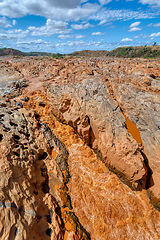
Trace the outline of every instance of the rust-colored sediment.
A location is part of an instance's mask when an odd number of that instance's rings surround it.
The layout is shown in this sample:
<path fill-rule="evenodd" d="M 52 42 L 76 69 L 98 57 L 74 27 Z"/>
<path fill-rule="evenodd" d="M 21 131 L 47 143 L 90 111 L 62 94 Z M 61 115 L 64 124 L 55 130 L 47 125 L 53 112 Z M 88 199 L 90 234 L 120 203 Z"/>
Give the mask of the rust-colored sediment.
<path fill-rule="evenodd" d="M 30 98 L 29 102 L 26 102 L 23 104 L 25 108 L 35 110 L 38 114 L 40 118 L 40 121 L 46 124 L 53 130 L 55 135 L 58 135 L 59 138 L 62 133 L 63 137 L 62 139 L 60 137 L 60 140 L 65 139 L 67 140 L 69 135 L 72 134 L 72 141 L 76 141 L 76 139 L 79 139 L 74 133 L 73 129 L 70 127 L 59 123 L 51 113 L 51 109 L 44 92 L 39 91 L 31 92 L 29 98 Z M 68 240 L 69 233 L 73 233 L 74 237 L 75 240 L 80 240 L 84 239 L 85 240 L 89 239 L 86 235 L 83 229 L 77 227 L 77 222 L 74 221 L 73 214 L 73 210 L 69 209 L 71 208 L 65 206 L 70 206 L 68 195 L 65 189 L 66 189 L 65 185 L 63 183 L 56 181 L 53 178 L 52 171 L 48 172 L 49 176 L 49 182 L 50 180 L 49 186 L 53 186 L 55 194 L 58 190 L 60 198 L 63 204 L 63 206 L 61 206 L 61 212 L 65 227 L 65 231 L 64 240 Z M 40 100 L 44 102 L 46 105 L 45 107 L 39 106 L 39 102 Z M 51 155 L 56 158 L 57 154 L 53 149 Z M 70 142 L 66 141 L 63 141 L 66 146 L 70 146 Z M 62 171 L 63 174 L 65 178 L 65 174 L 66 175 L 64 171 Z M 28 89 L 26 89 L 26 93 L 28 93 Z M 72 212 L 72 215 L 68 214 Z M 25 97 L 26 95 L 22 96 Z"/>
<path fill-rule="evenodd" d="M 47 97 L 40 91 L 36 91 L 30 96 L 30 100 L 28 103 L 24 103 L 24 107 L 34 109 L 39 115 L 42 122 L 46 123 L 66 146 L 69 152 L 69 157 L 68 161 L 71 178 L 68 185 L 69 193 L 71 197 L 73 209 L 83 226 L 91 235 L 91 239 L 95 240 L 136 239 L 160 239 L 160 214 L 150 203 L 145 190 L 139 192 L 135 192 L 121 182 L 116 175 L 110 172 L 103 163 L 99 160 L 94 152 L 75 134 L 73 129 L 69 125 L 64 125 L 57 121 L 51 113 L 50 104 L 47 100 Z M 74 226 L 71 218 L 66 215 L 66 210 L 62 209 L 66 229 L 65 238 L 67 240 L 68 232 L 73 232 Z M 128 128 L 129 132 L 136 132 L 135 137 L 138 143 L 142 142 L 137 128 L 127 120 Z M 39 99 L 46 103 L 45 107 L 39 106 Z M 77 239 L 85 239 L 83 238 L 79 238 L 77 235 Z"/>
<path fill-rule="evenodd" d="M 124 113 L 123 111 L 124 118 L 125 116 L 126 121 L 125 123 L 128 131 L 137 142 L 138 143 L 143 144 L 139 130 L 138 130 L 136 125 L 128 118 L 127 117 Z"/>
<path fill-rule="evenodd" d="M 53 150 L 51 155 L 53 155 L 51 156 L 56 158 L 57 156 L 57 152 Z"/>

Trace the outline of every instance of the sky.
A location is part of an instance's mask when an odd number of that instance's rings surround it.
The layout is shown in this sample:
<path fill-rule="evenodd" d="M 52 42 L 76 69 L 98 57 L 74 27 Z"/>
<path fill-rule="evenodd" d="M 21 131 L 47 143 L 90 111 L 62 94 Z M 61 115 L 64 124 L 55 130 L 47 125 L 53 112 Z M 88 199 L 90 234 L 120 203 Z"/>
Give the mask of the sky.
<path fill-rule="evenodd" d="M 14 48 L 26 52 L 35 51 L 39 51 L 55 53 L 69 53 L 82 50 L 111 50 L 118 47 L 127 46 L 153 45 L 155 42 L 160 45 L 160 0 L 77 0 L 0 0 L 0 48 Z"/>

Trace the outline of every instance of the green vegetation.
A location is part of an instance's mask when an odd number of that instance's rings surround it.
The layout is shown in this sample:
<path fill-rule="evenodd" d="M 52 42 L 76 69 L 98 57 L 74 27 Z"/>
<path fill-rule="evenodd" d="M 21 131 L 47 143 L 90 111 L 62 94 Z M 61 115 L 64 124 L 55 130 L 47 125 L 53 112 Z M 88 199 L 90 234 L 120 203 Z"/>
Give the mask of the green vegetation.
<path fill-rule="evenodd" d="M 56 54 L 44 52 L 22 52 L 18 50 L 10 48 L 0 48 L 0 56 L 5 56 L 7 55 L 19 57 L 26 56 L 31 56 L 35 57 L 42 56 L 43 58 L 48 57 L 52 57 L 58 59 L 62 58 L 66 55 L 64 54 L 56 53 Z M 35 58 L 35 60 L 38 60 L 38 58 Z"/>
<path fill-rule="evenodd" d="M 103 58 L 107 56 L 114 57 L 134 58 L 152 58 L 157 59 L 155 58 L 160 58 L 160 45 L 159 47 L 155 41 L 152 46 L 146 46 L 148 45 L 143 46 L 131 47 L 133 46 L 124 47 L 120 47 L 111 51 L 99 50 L 101 51 L 93 51 L 89 50 L 77 51 L 67 55 L 58 53 L 54 53 L 38 52 L 32 52 L 26 53 L 10 48 L 1 48 L 0 51 L 0 56 L 4 56 L 8 55 L 17 57 L 18 58 L 25 56 L 34 56 L 36 61 L 39 58 L 35 58 L 42 55 L 42 59 L 50 57 L 57 59 L 60 59 L 65 57 L 66 56 L 79 58 L 80 57 L 84 58 L 87 57 L 101 57 Z"/>
<path fill-rule="evenodd" d="M 0 51 L 3 51 L 4 50 L 8 48 L 0 48 Z"/>
<path fill-rule="evenodd" d="M 70 55 L 68 56 L 75 57 L 105 57 L 108 52 L 109 51 L 101 50 L 97 51 L 87 50 L 83 50 L 81 51 L 77 51 L 67 55 Z"/>
<path fill-rule="evenodd" d="M 53 54 L 52 57 L 58 59 L 64 58 L 65 54 L 55 53 L 57 54 Z"/>
<path fill-rule="evenodd" d="M 133 58 L 141 58 L 139 57 L 146 58 L 160 58 L 160 46 L 157 46 L 156 42 L 152 45 L 154 46 L 148 46 L 134 47 L 120 47 L 111 51 L 106 54 L 106 56 L 120 57 Z"/>
<path fill-rule="evenodd" d="M 10 48 L 0 48 L 0 56 L 5 56 L 7 55 L 19 57 L 24 56 L 31 56 L 35 57 L 42 56 L 43 58 L 48 57 L 52 57 L 58 59 L 62 58 L 66 55 L 65 54 L 55 53 L 56 54 L 44 52 L 28 52 L 26 53 L 25 51 L 25 53 L 18 50 L 17 50 Z M 38 58 L 35 58 L 35 60 L 38 60 Z"/>
<path fill-rule="evenodd" d="M 24 54 L 27 56 L 52 56 L 52 53 L 42 52 L 29 52 Z"/>

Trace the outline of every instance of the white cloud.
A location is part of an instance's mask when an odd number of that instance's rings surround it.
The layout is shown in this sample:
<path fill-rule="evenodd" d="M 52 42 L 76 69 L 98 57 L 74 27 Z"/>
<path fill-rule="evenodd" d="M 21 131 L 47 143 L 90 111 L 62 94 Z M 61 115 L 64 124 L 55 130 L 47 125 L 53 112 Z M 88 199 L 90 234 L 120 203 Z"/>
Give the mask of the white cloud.
<path fill-rule="evenodd" d="M 160 36 L 160 32 L 156 33 L 153 33 L 149 36 L 152 37 L 159 37 Z"/>
<path fill-rule="evenodd" d="M 73 38 L 73 35 L 66 35 L 62 34 L 57 37 L 61 39 Z"/>
<path fill-rule="evenodd" d="M 13 20 L 12 23 L 13 27 L 14 26 L 17 24 L 16 20 Z"/>
<path fill-rule="evenodd" d="M 51 6 L 57 7 L 60 8 L 68 8 L 66 9 L 70 8 L 74 8 L 81 4 L 82 3 L 89 1 L 87 0 L 73 0 L 75 1 L 71 0 L 46 0 L 47 3 Z"/>
<path fill-rule="evenodd" d="M 96 42 L 90 41 L 87 45 L 89 46 L 93 46 L 98 47 L 104 45 L 106 43 L 104 41 L 100 41 Z"/>
<path fill-rule="evenodd" d="M 132 39 L 128 38 L 124 38 L 120 41 L 123 42 L 129 42 L 134 41 Z"/>
<path fill-rule="evenodd" d="M 128 27 L 130 28 L 128 32 L 141 31 L 142 29 L 137 26 L 139 26 L 141 22 L 138 21 L 133 23 Z"/>
<path fill-rule="evenodd" d="M 74 49 L 76 46 L 76 51 L 78 46 L 80 48 L 82 47 L 86 48 L 88 46 L 97 46 L 95 47 L 99 46 L 104 45 L 105 42 L 103 41 L 94 42 L 92 41 L 88 42 L 88 43 L 82 40 L 75 40 L 73 41 L 69 41 L 62 43 L 60 43 L 56 44 L 56 47 L 60 48 L 68 46 L 67 47 L 71 48 L 69 49 Z"/>
<path fill-rule="evenodd" d="M 1 17 L 0 20 L 0 27 L 5 28 L 11 27 L 11 26 L 5 17 Z"/>
<path fill-rule="evenodd" d="M 155 24 L 152 23 L 148 24 L 148 27 L 160 27 L 160 22 Z"/>
<path fill-rule="evenodd" d="M 160 27 L 160 22 L 156 24 L 153 24 L 154 27 Z"/>
<path fill-rule="evenodd" d="M 87 0 L 43 0 L 39 1 L 35 0 L 0 0 L 0 14 L 7 17 L 12 18 L 18 18 L 24 16 L 28 14 L 36 15 L 59 20 L 66 20 L 64 21 L 71 20 L 79 20 L 87 17 L 92 14 L 97 12 L 100 8 L 100 4 L 95 4 L 87 3 Z M 80 4 L 83 3 L 83 5 Z"/>
<path fill-rule="evenodd" d="M 138 35 L 134 36 L 135 39 L 136 37 L 136 39 L 143 36 L 143 34 Z"/>
<path fill-rule="evenodd" d="M 17 47 L 23 51 L 44 51 L 53 52 L 54 48 L 55 50 L 55 46 L 52 42 L 48 41 L 45 41 L 41 39 L 28 39 L 26 40 L 21 40 L 17 41 L 16 47 Z"/>
<path fill-rule="evenodd" d="M 159 14 L 155 12 L 134 11 L 126 10 L 110 10 L 102 8 L 102 6 L 112 1 L 110 0 L 99 0 L 100 4 L 96 3 L 90 3 L 86 0 L 43 0 L 39 1 L 35 0 L 0 0 L 0 14 L 7 17 L 12 18 L 18 18 L 24 16 L 28 14 L 33 15 L 43 16 L 47 18 L 66 21 L 73 20 L 78 21 L 89 17 L 96 20 L 101 20 L 100 25 L 105 23 L 102 21 L 115 20 L 121 20 L 138 19 L 143 18 L 148 19 Z M 140 0 L 143 1 L 149 1 L 151 0 Z M 160 0 L 154 0 L 158 2 Z"/>
<path fill-rule="evenodd" d="M 100 32 L 93 32 L 92 35 L 95 36 L 100 36 L 105 34 L 101 32 Z"/>
<path fill-rule="evenodd" d="M 3 33 L 0 33 L 0 39 L 3 40 L 10 40 L 8 41 L 12 40 L 16 40 L 21 39 L 27 37 L 27 36 L 29 32 L 28 30 L 24 31 L 20 29 L 15 29 L 13 30 L 9 30 Z"/>
<path fill-rule="evenodd" d="M 84 38 L 84 35 L 79 34 L 73 35 L 68 35 L 62 34 L 57 37 L 61 39 L 73 38 L 80 39 L 80 38 Z"/>
<path fill-rule="evenodd" d="M 51 42 L 42 40 L 43 39 L 35 39 L 37 40 L 34 39 L 30 40 L 18 41 L 17 44 L 23 44 L 21 45 L 25 44 L 29 45 L 38 44 L 51 44 Z"/>
<path fill-rule="evenodd" d="M 153 23 L 151 23 L 146 26 L 148 27 L 152 27 L 153 25 Z"/>
<path fill-rule="evenodd" d="M 112 1 L 113 0 L 99 0 L 99 2 L 101 5 L 105 5 Z"/>
<path fill-rule="evenodd" d="M 138 27 L 134 27 L 130 29 L 129 30 L 128 32 L 141 31 L 142 29 Z"/>
<path fill-rule="evenodd" d="M 139 0 L 140 3 L 144 4 L 148 4 L 158 6 L 160 6 L 160 1 L 158 0 Z"/>
<path fill-rule="evenodd" d="M 56 47 L 62 47 L 67 46 L 72 47 L 81 46 L 85 46 L 86 43 L 82 40 L 78 40 L 80 41 L 77 40 L 75 41 L 69 41 L 62 43 L 60 43 L 56 44 Z"/>
<path fill-rule="evenodd" d="M 150 19 L 160 15 L 158 11 L 150 12 L 152 11 L 134 11 L 122 9 L 120 10 L 110 10 L 105 8 L 103 9 L 97 13 L 89 17 L 89 19 L 96 20 L 96 21 L 100 21 L 100 24 L 104 24 L 105 22 L 112 21 L 120 20 L 127 21 L 133 19 Z"/>
<path fill-rule="evenodd" d="M 76 30 L 87 29 L 90 27 L 92 27 L 94 26 L 89 23 L 85 23 L 87 24 L 72 24 L 71 27 Z"/>
<path fill-rule="evenodd" d="M 53 20 L 51 19 L 47 19 L 46 24 L 46 25 L 39 27 L 32 26 L 28 27 L 29 32 L 30 31 L 32 36 L 45 36 L 43 37 L 51 36 L 55 34 L 57 34 L 64 35 L 62 34 L 67 33 L 71 30 L 67 29 L 67 27 L 68 23 L 66 22 Z"/>
<path fill-rule="evenodd" d="M 79 34 L 77 34 L 76 37 L 77 39 L 84 38 L 86 36 Z"/>
<path fill-rule="evenodd" d="M 138 27 L 139 26 L 141 22 L 138 21 L 133 23 L 128 27 L 131 28 Z"/>
<path fill-rule="evenodd" d="M 107 22 L 106 19 L 104 19 L 100 21 L 98 25 L 102 25 L 106 23 Z"/>

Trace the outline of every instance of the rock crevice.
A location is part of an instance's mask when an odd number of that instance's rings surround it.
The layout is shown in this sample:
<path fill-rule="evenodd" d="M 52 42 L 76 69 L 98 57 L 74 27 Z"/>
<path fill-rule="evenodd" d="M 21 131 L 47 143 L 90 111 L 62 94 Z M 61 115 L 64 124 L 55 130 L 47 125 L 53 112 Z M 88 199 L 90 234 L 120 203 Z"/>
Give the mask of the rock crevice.
<path fill-rule="evenodd" d="M 10 58 L 9 62 L 0 62 L 1 69 L 0 86 L 1 99 L 0 128 L 0 149 L 1 153 L 0 160 L 0 239 L 56 239 L 73 240 L 90 239 L 94 240 L 135 239 L 160 239 L 160 213 L 156 210 L 160 208 L 159 168 L 159 158 L 160 102 L 159 61 L 135 59 L 135 60 L 106 58 L 107 59 L 89 58 L 56 60 L 51 58 L 37 59 L 27 57 L 18 60 Z M 12 99 L 12 104 L 8 101 Z"/>

